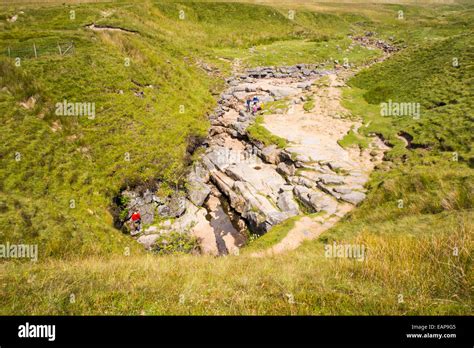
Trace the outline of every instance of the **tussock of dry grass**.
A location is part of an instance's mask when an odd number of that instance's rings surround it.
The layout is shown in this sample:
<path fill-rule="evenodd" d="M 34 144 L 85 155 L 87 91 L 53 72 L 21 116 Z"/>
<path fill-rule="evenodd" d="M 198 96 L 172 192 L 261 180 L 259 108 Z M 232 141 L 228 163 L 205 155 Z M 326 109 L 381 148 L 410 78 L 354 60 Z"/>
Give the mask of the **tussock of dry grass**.
<path fill-rule="evenodd" d="M 382 224 L 366 228 L 358 237 L 337 242 L 365 245 L 368 251 L 365 261 L 324 257 L 324 243 L 317 241 L 308 242 L 300 249 L 284 255 L 258 259 L 247 256 L 232 256 L 221 258 L 182 256 L 157 257 L 153 256 L 113 256 L 106 258 L 93 257 L 64 263 L 59 260 L 42 262 L 36 265 L 28 263 L 19 264 L 5 263 L 1 265 L 1 291 L 0 302 L 3 314 L 149 314 L 321 314 L 325 315 L 358 314 L 472 314 L 472 257 L 473 213 L 467 213 L 459 217 L 448 214 L 443 217 L 431 217 L 424 226 L 427 233 L 420 235 L 407 233 L 410 221 L 401 220 L 397 225 Z M 458 257 L 453 254 L 453 247 L 458 247 Z M 75 298 L 75 303 L 70 303 L 71 293 Z M 401 294 L 404 302 L 398 303 Z M 429 230 L 438 230 L 433 235 Z"/>

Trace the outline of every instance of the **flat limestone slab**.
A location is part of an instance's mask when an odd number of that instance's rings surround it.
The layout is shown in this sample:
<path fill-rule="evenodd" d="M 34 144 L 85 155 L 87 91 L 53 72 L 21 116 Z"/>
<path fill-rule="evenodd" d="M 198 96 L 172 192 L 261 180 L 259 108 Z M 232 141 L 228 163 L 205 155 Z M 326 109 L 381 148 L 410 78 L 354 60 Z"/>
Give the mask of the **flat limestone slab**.
<path fill-rule="evenodd" d="M 251 185 L 258 192 L 269 195 L 276 198 L 281 187 L 285 185 L 286 183 L 282 176 L 276 171 L 275 167 L 267 164 L 263 164 L 260 166 L 253 167 L 244 163 L 237 165 L 232 165 L 226 168 L 226 174 L 235 180 L 245 182 Z"/>

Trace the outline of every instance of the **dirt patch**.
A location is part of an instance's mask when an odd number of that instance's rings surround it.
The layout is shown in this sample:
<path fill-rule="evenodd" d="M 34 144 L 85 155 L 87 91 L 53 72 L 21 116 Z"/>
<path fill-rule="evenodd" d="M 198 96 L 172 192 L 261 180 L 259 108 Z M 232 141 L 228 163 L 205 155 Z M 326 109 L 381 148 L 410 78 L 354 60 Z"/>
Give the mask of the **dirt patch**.
<path fill-rule="evenodd" d="M 93 23 L 85 26 L 87 28 L 91 30 L 98 31 L 116 31 L 130 33 L 139 33 L 139 32 L 135 30 L 118 27 L 109 26 L 103 25 L 97 25 Z"/>

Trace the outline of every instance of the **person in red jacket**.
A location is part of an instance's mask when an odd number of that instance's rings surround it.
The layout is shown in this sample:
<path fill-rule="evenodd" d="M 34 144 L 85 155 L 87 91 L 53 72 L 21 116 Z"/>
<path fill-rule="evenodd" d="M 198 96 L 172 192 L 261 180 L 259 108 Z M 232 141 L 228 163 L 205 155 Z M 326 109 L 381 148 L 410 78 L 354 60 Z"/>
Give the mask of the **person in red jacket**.
<path fill-rule="evenodd" d="M 136 233 L 140 232 L 141 226 L 141 216 L 137 209 L 131 216 L 132 223 L 133 223 L 135 227 L 135 231 Z"/>

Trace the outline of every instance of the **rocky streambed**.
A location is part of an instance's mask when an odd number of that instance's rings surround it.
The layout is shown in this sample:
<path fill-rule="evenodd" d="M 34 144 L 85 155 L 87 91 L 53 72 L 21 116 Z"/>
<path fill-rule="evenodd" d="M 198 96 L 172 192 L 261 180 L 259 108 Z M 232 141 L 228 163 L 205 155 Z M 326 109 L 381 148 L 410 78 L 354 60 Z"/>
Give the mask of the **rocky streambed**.
<path fill-rule="evenodd" d="M 124 192 L 128 214 L 136 209 L 140 211 L 145 228 L 135 238 L 148 249 L 161 235 L 174 231 L 191 234 L 199 239 L 202 253 L 216 255 L 237 254 L 239 249 L 246 244 L 249 233 L 264 234 L 274 226 L 291 217 L 309 212 L 319 212 L 316 223 L 325 227 L 329 221 L 336 221 L 364 199 L 366 194 L 365 184 L 374 165 L 381 161 L 386 147 L 378 138 L 374 138 L 369 147 L 363 150 L 356 148 L 345 149 L 337 143 L 350 131 L 356 132 L 361 124 L 347 119 L 347 111 L 340 105 L 341 87 L 345 85 L 339 75 L 340 70 L 318 70 L 316 66 L 299 65 L 288 67 L 266 67 L 249 70 L 227 80 L 227 89 L 221 96 L 217 106 L 210 118 L 211 125 L 208 137 L 203 145 L 205 149 L 204 154 L 192 166 L 187 177 L 186 192 L 177 192 L 165 198 L 158 197 L 153 189 Z M 253 115 L 245 110 L 245 99 L 256 96 L 263 104 L 263 127 L 275 135 L 286 140 L 286 145 L 281 148 L 274 144 L 265 144 L 249 135 L 248 129 L 255 123 L 257 115 Z M 161 222 L 155 222 L 157 216 Z"/>

